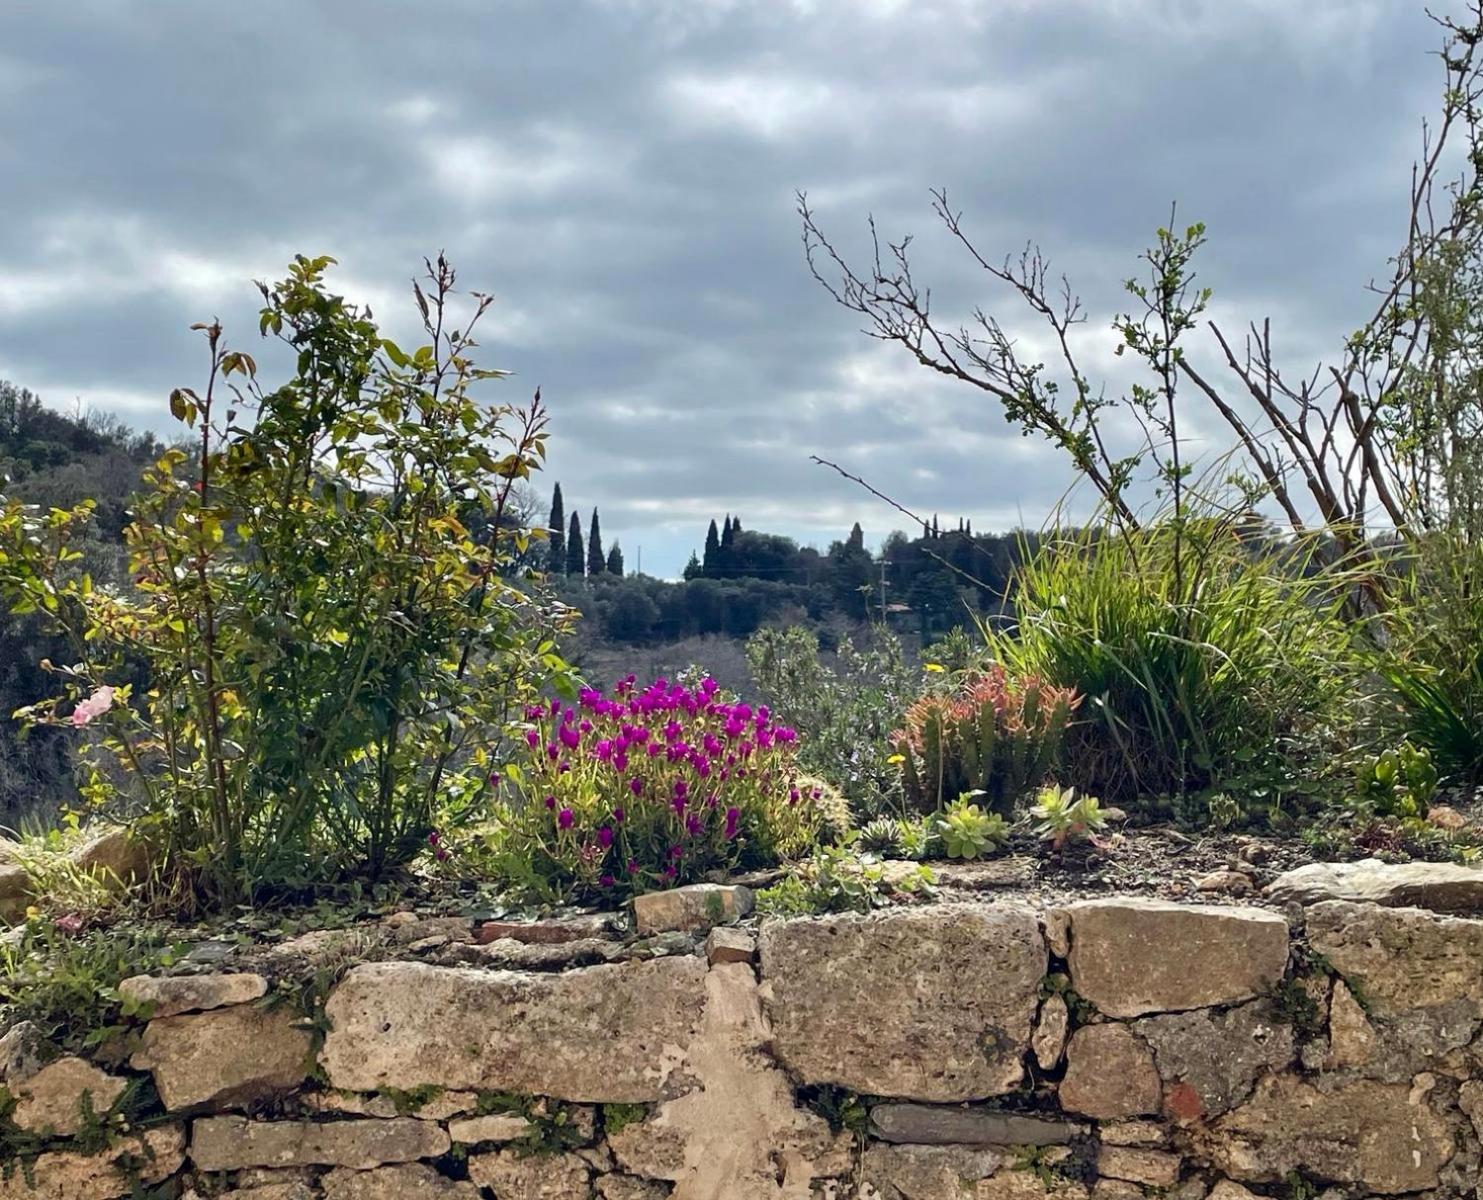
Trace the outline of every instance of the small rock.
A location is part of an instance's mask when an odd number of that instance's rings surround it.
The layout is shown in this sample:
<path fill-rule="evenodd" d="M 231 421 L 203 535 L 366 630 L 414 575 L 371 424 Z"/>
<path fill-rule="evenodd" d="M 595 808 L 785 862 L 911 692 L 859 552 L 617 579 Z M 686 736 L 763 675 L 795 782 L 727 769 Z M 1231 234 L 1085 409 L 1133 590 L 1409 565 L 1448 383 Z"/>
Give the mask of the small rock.
<path fill-rule="evenodd" d="M 1099 1152 L 1097 1162 L 1098 1171 L 1105 1176 L 1134 1183 L 1163 1188 L 1171 1187 L 1179 1182 L 1182 1161 L 1179 1156 L 1158 1150 L 1103 1145 Z"/>
<path fill-rule="evenodd" d="M 928 1145 L 1050 1146 L 1068 1144 L 1085 1127 L 1064 1121 L 988 1110 L 908 1104 L 882 1103 L 872 1107 L 870 1118 L 871 1132 L 886 1142 Z"/>
<path fill-rule="evenodd" d="M 87 830 L 85 840 L 68 854 L 73 864 L 106 884 L 130 885 L 147 878 L 151 867 L 149 848 L 142 839 L 134 837 L 129 830 L 121 826 L 106 826 L 95 831 L 92 827 Z"/>
<path fill-rule="evenodd" d="M 1030 1043 L 1038 1064 L 1043 1071 L 1050 1071 L 1057 1066 L 1064 1052 L 1069 1028 L 1069 1009 L 1062 995 L 1055 994 L 1048 997 L 1042 1002 L 1037 1023 Z"/>
<path fill-rule="evenodd" d="M 1054 909 L 1045 912 L 1042 918 L 1043 932 L 1051 954 L 1060 959 L 1066 959 L 1070 952 L 1070 912 L 1065 909 Z"/>
<path fill-rule="evenodd" d="M 592 914 L 581 916 L 530 921 L 508 921 L 492 920 L 481 923 L 475 933 L 475 941 L 484 944 L 506 938 L 528 944 L 558 944 L 591 938 L 601 938 L 610 931 L 610 917 L 605 914 Z"/>
<path fill-rule="evenodd" d="M 470 941 L 473 937 L 472 921 L 467 918 L 451 917 L 425 917 L 391 926 L 391 940 L 393 944 L 409 946 L 435 938 L 440 938 L 444 941 Z"/>
<path fill-rule="evenodd" d="M 1136 1184 L 1121 1180 L 1103 1177 L 1095 1182 L 1091 1194 L 1092 1200 L 1144 1200 L 1145 1194 L 1143 1188 Z"/>
<path fill-rule="evenodd" d="M 83 1105 L 85 1096 L 93 1114 L 100 1116 L 105 1115 L 127 1086 L 125 1079 L 107 1074 L 81 1058 L 69 1056 L 53 1062 L 21 1081 L 7 1083 L 7 1089 L 16 1103 L 9 1119 L 21 1129 L 57 1137 L 70 1137 L 80 1132 L 83 1126 Z"/>
<path fill-rule="evenodd" d="M 447 1133 L 434 1123 L 408 1118 L 385 1120 L 355 1119 L 331 1122 L 287 1122 L 255 1121 L 235 1115 L 197 1119 L 192 1130 L 191 1157 L 198 1170 L 217 1171 L 266 1166 L 341 1166 L 359 1170 L 444 1155 L 452 1146 Z"/>
<path fill-rule="evenodd" d="M 634 897 L 633 904 L 637 931 L 640 936 L 669 931 L 684 931 L 704 929 L 739 919 L 751 912 L 754 903 L 752 891 L 746 887 L 711 884 L 695 884 L 665 891 L 644 894 Z"/>
<path fill-rule="evenodd" d="M 596 1185 L 598 1197 L 602 1200 L 664 1200 L 672 1194 L 667 1184 L 640 1179 L 629 1175 L 609 1174 L 599 1178 Z"/>
<path fill-rule="evenodd" d="M 1345 901 L 1399 908 L 1414 907 L 1449 913 L 1483 913 L 1483 870 L 1450 863 L 1387 863 L 1374 858 L 1348 863 L 1313 863 L 1279 875 L 1265 890 L 1266 897 L 1280 903 L 1296 903 L 1307 907 L 1326 901 Z"/>
<path fill-rule="evenodd" d="M 1236 895 L 1248 895 L 1255 889 L 1250 876 L 1236 870 L 1217 870 L 1196 880 L 1194 885 L 1197 891 L 1212 893 L 1222 893 Z"/>
<path fill-rule="evenodd" d="M 33 887 L 29 874 L 19 865 L 0 862 L 0 919 L 9 922 L 19 921 L 35 898 Z"/>
<path fill-rule="evenodd" d="M 1166 1142 L 1167 1136 L 1163 1127 L 1151 1121 L 1127 1121 L 1113 1124 L 1103 1124 L 1098 1131 L 1099 1140 L 1105 1145 L 1118 1146 L 1161 1146 Z"/>
<path fill-rule="evenodd" d="M 399 1115 L 395 1101 L 387 1095 L 327 1091 L 306 1093 L 298 1097 L 300 1105 L 304 1111 L 314 1113 L 331 1113 L 390 1119 Z"/>
<path fill-rule="evenodd" d="M 31 1077 L 41 1070 L 45 1061 L 57 1053 L 42 1035 L 40 1028 L 30 1021 L 22 1021 L 13 1026 L 0 1039 L 0 1082 L 13 1089 L 16 1083 Z"/>
<path fill-rule="evenodd" d="M 1427 811 L 1427 821 L 1435 827 L 1450 831 L 1457 831 L 1467 828 L 1470 822 L 1467 817 L 1454 807 L 1447 805 L 1434 805 Z"/>
<path fill-rule="evenodd" d="M 191 1012 L 209 1010 L 254 1001 L 267 993 L 267 981 L 260 975 L 243 973 L 156 977 L 152 976 L 136 976 L 123 980 L 118 989 L 122 996 L 139 1004 L 151 1004 L 150 1017 L 160 1018 Z"/>
<path fill-rule="evenodd" d="M 1101 1024 L 1080 1027 L 1071 1038 L 1067 1052 L 1067 1070 L 1059 1090 L 1059 1097 L 1062 1108 L 1102 1120 L 1119 1119 L 1158 1112 L 1161 1104 L 1161 1084 L 1150 1047 L 1127 1027 L 1119 1024 Z"/>
<path fill-rule="evenodd" d="M 92 1155 L 73 1151 L 51 1151 L 40 1154 L 31 1165 L 31 1171 L 0 1171 L 0 1200 L 109 1200 L 138 1194 L 138 1184 L 153 1185 L 175 1173 L 183 1163 L 185 1136 L 181 1126 L 166 1126 L 118 1139 L 106 1149 Z"/>
<path fill-rule="evenodd" d="M 1364 1011 L 1355 999 L 1349 988 L 1341 979 L 1335 982 L 1330 1005 L 1329 1027 L 1330 1047 L 1326 1065 L 1331 1069 L 1360 1066 L 1369 1060 L 1376 1044 L 1376 1032 Z"/>
<path fill-rule="evenodd" d="M 407 943 L 406 949 L 411 953 L 416 954 L 428 953 L 449 944 L 451 939 L 447 935 L 436 934 Z"/>
<path fill-rule="evenodd" d="M 453 1180 L 424 1164 L 411 1163 L 367 1170 L 333 1169 L 320 1180 L 325 1200 L 479 1200 L 480 1193 L 478 1186 L 468 1181 Z"/>
<path fill-rule="evenodd" d="M 875 1195 L 930 1198 L 986 1195 L 985 1187 L 1012 1158 L 1007 1152 L 961 1146 L 918 1146 L 869 1143 L 864 1152 L 861 1172 L 865 1183 L 877 1189 Z"/>
<path fill-rule="evenodd" d="M 521 970 L 545 970 L 577 966 L 586 966 L 618 960 L 625 953 L 621 944 L 607 939 L 585 939 L 556 943 L 524 942 L 504 937 L 485 944 L 452 948 L 456 952 L 443 956 L 461 961 Z"/>
<path fill-rule="evenodd" d="M 309 1031 L 297 1027 L 299 1018 L 286 1008 L 267 1011 L 248 1004 L 199 1013 L 151 1019 L 130 1064 L 134 1068 L 151 1070 L 160 1096 L 168 1109 L 176 1110 L 209 1103 L 221 1108 L 246 1105 L 293 1090 L 306 1078 L 311 1042 Z"/>
<path fill-rule="evenodd" d="M 749 963 L 754 961 L 756 956 L 756 941 L 754 935 L 744 930 L 719 925 L 709 931 L 705 945 L 707 960 L 712 966 L 719 963 L 738 962 Z"/>
<path fill-rule="evenodd" d="M 1208 1195 L 1207 1200 L 1263 1200 L 1257 1194 L 1235 1182 L 1227 1180 L 1223 1180 L 1216 1183 Z"/>
<path fill-rule="evenodd" d="M 572 1154 L 558 1154 L 534 1157 L 507 1150 L 472 1156 L 468 1160 L 469 1179 L 479 1186 L 491 1188 L 500 1200 L 589 1200 L 592 1194 L 590 1168 L 580 1157 Z"/>
<path fill-rule="evenodd" d="M 454 1143 L 465 1144 L 474 1144 L 486 1142 L 507 1142 L 516 1140 L 527 1135 L 531 1130 L 530 1122 L 524 1117 L 512 1114 L 492 1114 L 451 1121 L 448 1126 L 449 1135 Z"/>

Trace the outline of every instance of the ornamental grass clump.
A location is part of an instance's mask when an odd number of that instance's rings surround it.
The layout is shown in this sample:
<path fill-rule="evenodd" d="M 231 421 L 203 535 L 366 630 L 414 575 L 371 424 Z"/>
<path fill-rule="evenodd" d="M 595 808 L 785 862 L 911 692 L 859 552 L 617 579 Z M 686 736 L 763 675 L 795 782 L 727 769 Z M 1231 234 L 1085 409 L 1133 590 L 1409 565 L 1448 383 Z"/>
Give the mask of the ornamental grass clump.
<path fill-rule="evenodd" d="M 631 675 L 608 694 L 586 688 L 574 706 L 557 700 L 527 708 L 524 758 L 505 767 L 513 789 L 493 836 L 502 875 L 546 895 L 623 895 L 693 882 L 714 871 L 770 864 L 807 850 L 819 837 L 826 815 L 822 786 L 801 776 L 795 762 L 798 740 L 794 729 L 774 723 L 769 709 L 729 700 L 710 677 L 693 687 L 660 679 L 640 691 Z"/>
<path fill-rule="evenodd" d="M 894 736 L 907 800 L 920 812 L 938 811 L 964 793 L 978 792 L 992 809 L 1005 813 L 1051 773 L 1056 764 L 1067 725 L 1079 701 L 1074 689 L 1046 684 L 1033 675 L 1014 680 L 998 665 L 968 676 L 951 692 L 925 695 L 907 710 L 904 728 Z"/>

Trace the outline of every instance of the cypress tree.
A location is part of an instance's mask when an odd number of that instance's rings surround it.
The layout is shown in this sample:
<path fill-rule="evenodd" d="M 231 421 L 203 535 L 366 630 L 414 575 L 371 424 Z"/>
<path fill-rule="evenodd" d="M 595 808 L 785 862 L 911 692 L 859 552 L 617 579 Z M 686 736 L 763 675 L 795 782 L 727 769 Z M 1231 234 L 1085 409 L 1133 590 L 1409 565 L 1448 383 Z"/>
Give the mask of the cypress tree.
<path fill-rule="evenodd" d="M 701 577 L 703 573 L 703 568 L 699 557 L 692 551 L 690 558 L 683 572 L 683 578 L 688 581 Z"/>
<path fill-rule="evenodd" d="M 551 574 L 566 574 L 565 518 L 563 497 L 560 485 L 558 481 L 554 486 L 548 527 L 549 533 L 549 542 L 547 568 Z"/>
<path fill-rule="evenodd" d="M 594 507 L 589 528 L 586 567 L 588 576 L 596 576 L 602 574 L 606 568 L 606 560 L 601 541 L 600 528 L 598 510 Z"/>
<path fill-rule="evenodd" d="M 714 576 L 718 569 L 720 558 L 720 540 L 716 523 L 712 517 L 710 521 L 705 541 L 704 554 L 702 565 L 703 573 L 708 576 Z"/>
<path fill-rule="evenodd" d="M 619 543 L 615 541 L 607 553 L 606 572 L 610 575 L 621 578 L 624 574 L 624 562 Z"/>
<path fill-rule="evenodd" d="M 733 543 L 734 539 L 734 529 L 730 515 L 728 513 L 725 518 L 724 524 L 719 544 L 721 548 L 729 549 Z"/>
<path fill-rule="evenodd" d="M 571 516 L 566 546 L 565 570 L 567 575 L 581 580 L 584 576 L 583 538 L 578 514 L 574 512 Z"/>
<path fill-rule="evenodd" d="M 852 526 L 847 543 L 848 550 L 860 551 L 864 551 L 864 539 L 863 530 L 860 524 L 857 522 Z"/>

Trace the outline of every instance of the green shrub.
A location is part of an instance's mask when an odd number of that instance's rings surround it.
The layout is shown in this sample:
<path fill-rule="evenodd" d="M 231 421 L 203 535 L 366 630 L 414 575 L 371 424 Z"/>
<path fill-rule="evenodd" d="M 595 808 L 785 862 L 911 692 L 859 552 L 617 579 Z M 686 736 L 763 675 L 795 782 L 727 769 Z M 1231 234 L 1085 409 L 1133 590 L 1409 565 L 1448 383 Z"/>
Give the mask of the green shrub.
<path fill-rule="evenodd" d="M 1261 547 L 1243 537 L 1239 527 L 1222 521 L 1192 519 L 1181 526 L 1165 523 L 1123 534 L 1095 531 L 1052 540 L 1022 568 L 1017 581 L 1018 629 L 1010 633 L 985 631 L 997 659 L 1012 669 L 1079 692 L 1083 700 L 1067 737 L 1064 780 L 1136 812 L 1160 796 L 1186 797 L 1219 788 L 1271 807 L 1302 794 L 1328 759 L 1326 739 L 1349 722 L 1358 669 L 1352 630 L 1340 617 L 1346 582 L 1341 572 L 1320 570 L 1305 546 Z"/>
<path fill-rule="evenodd" d="M 1385 648 L 1377 654 L 1376 667 L 1387 688 L 1382 695 L 1379 722 L 1386 736 L 1405 739 L 1428 751 L 1439 773 L 1446 778 L 1469 782 L 1483 781 L 1483 547 L 1470 547 L 1459 540 L 1440 535 L 1420 544 L 1413 561 L 1398 564 L 1393 581 L 1393 603 L 1386 615 Z"/>
<path fill-rule="evenodd" d="M 219 902 L 235 902 L 266 886 L 296 886 L 347 869 L 377 877 L 423 850 L 430 831 L 475 813 L 486 796 L 487 763 L 512 713 L 544 682 L 565 686 L 565 670 L 549 638 L 561 621 L 501 573 L 529 536 L 512 516 L 512 490 L 544 460 L 546 434 L 539 399 L 523 410 L 476 400 L 475 384 L 499 374 L 474 366 L 472 330 L 488 299 L 458 312 L 452 270 L 440 258 L 416 296 L 428 342 L 408 353 L 381 335 L 370 314 L 328 291 L 323 274 L 333 259 L 297 258 L 284 282 L 262 289 L 261 331 L 290 349 L 296 370 L 281 385 L 264 390 L 250 355 L 226 347 L 219 325 L 201 326 L 210 352 L 206 387 L 173 392 L 170 404 L 186 439 L 149 469 L 126 536 L 135 588 L 125 594 L 68 572 L 87 508 L 38 516 L 0 500 L 0 592 L 18 612 L 42 611 L 73 634 L 79 662 L 62 673 L 67 695 L 29 710 L 31 721 L 103 727 L 106 747 L 131 774 L 135 790 L 117 798 L 111 772 L 95 771 L 88 798 L 132 801 L 178 877 Z M 118 680 L 126 653 L 146 661 L 151 688 L 139 695 Z"/>
<path fill-rule="evenodd" d="M 1046 684 L 1033 674 L 1013 678 L 997 664 L 983 672 L 967 675 L 949 692 L 924 695 L 907 710 L 904 727 L 895 738 L 905 795 L 918 812 L 941 811 L 949 800 L 970 792 L 982 795 L 989 806 L 1000 813 L 1011 812 L 1016 803 L 1055 768 L 1068 722 L 1078 702 L 1073 689 Z"/>
<path fill-rule="evenodd" d="M 905 663 L 900 642 L 886 630 L 876 630 L 869 645 L 861 649 L 848 640 L 840 642 L 833 667 L 823 663 L 815 635 L 801 626 L 759 630 L 747 643 L 747 657 L 761 697 L 802 735 L 798 761 L 804 768 L 838 785 L 861 821 L 899 808 L 900 776 L 891 759 L 890 735 L 898 727 L 902 711 L 919 688 L 919 678 Z"/>
<path fill-rule="evenodd" d="M 879 862 L 857 858 L 843 847 L 821 847 L 808 859 L 798 864 L 779 882 L 756 893 L 757 912 L 764 917 L 792 917 L 828 913 L 852 912 L 865 913 L 889 903 L 896 898 L 931 894 L 936 878 L 929 868 L 919 865 L 912 874 L 888 879 L 885 868 Z"/>

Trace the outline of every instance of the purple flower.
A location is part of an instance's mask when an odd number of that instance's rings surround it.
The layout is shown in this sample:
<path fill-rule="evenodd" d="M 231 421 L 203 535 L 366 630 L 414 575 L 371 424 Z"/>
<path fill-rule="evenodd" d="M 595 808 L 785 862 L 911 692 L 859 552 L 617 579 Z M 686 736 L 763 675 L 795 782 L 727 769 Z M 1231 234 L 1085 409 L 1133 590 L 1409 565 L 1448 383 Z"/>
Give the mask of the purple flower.
<path fill-rule="evenodd" d="M 800 797 L 800 792 L 796 786 L 789 789 L 789 799 L 791 803 L 796 803 Z"/>
<path fill-rule="evenodd" d="M 544 804 L 548 810 L 554 810 L 556 806 L 556 797 L 553 795 L 549 795 L 545 797 Z"/>
<path fill-rule="evenodd" d="M 558 735 L 562 744 L 569 749 L 574 749 L 579 745 L 581 736 L 577 729 L 569 724 L 563 724 Z"/>
<path fill-rule="evenodd" d="M 527 731 L 524 738 L 531 749 L 535 749 L 539 744 L 540 740 L 540 736 L 537 730 L 532 729 Z"/>
<path fill-rule="evenodd" d="M 563 708 L 560 700 L 553 698 L 549 703 L 549 711 L 552 716 L 559 714 Z"/>
<path fill-rule="evenodd" d="M 562 808 L 558 814 L 557 821 L 559 828 L 563 830 L 570 829 L 575 821 L 575 813 L 569 808 Z"/>
<path fill-rule="evenodd" d="M 600 877 L 599 883 L 601 887 L 608 888 L 614 887 L 616 883 L 615 877 L 609 874 L 605 874 Z"/>
<path fill-rule="evenodd" d="M 597 831 L 597 842 L 604 850 L 609 849 L 612 845 L 614 838 L 613 832 L 611 828 L 604 826 Z"/>
<path fill-rule="evenodd" d="M 727 841 L 735 837 L 738 831 L 740 812 L 736 807 L 730 807 L 726 814 L 724 836 Z"/>
<path fill-rule="evenodd" d="M 636 875 L 640 873 L 640 865 L 635 859 L 629 859 L 626 865 L 627 872 L 631 875 Z"/>
<path fill-rule="evenodd" d="M 614 766 L 620 773 L 626 772 L 628 765 L 628 758 L 625 752 L 620 751 L 615 753 L 612 760 Z"/>
<path fill-rule="evenodd" d="M 546 754 L 549 760 L 556 761 L 560 755 L 560 748 L 554 743 L 548 743 L 546 747 Z"/>
<path fill-rule="evenodd" d="M 622 823 L 625 818 L 625 810 L 621 807 L 615 807 L 612 812 L 612 818 L 615 823 Z"/>
<path fill-rule="evenodd" d="M 686 818 L 686 828 L 691 837 L 696 837 L 700 836 L 704 829 L 704 825 L 701 819 L 693 813 Z"/>
<path fill-rule="evenodd" d="M 636 796 L 640 795 L 643 790 L 643 779 L 636 777 L 629 781 L 629 789 L 632 794 Z"/>

